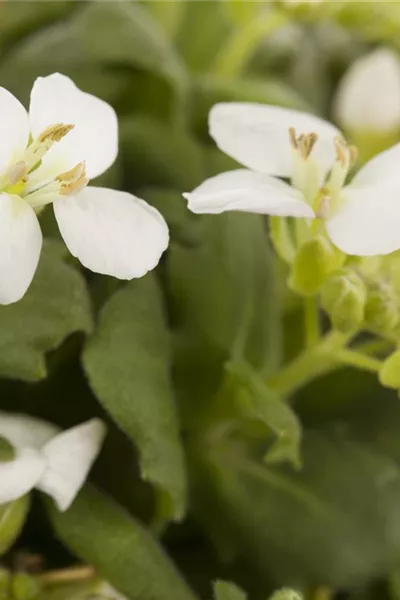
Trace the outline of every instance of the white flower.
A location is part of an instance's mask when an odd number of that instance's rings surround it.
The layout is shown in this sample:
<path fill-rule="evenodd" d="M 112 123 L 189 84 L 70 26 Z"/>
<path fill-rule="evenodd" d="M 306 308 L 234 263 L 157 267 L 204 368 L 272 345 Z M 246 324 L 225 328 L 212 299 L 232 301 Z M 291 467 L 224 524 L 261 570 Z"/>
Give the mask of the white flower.
<path fill-rule="evenodd" d="M 105 425 L 98 419 L 93 419 L 85 423 L 62 432 L 54 425 L 26 415 L 4 413 L 0 411 L 0 436 L 8 441 L 15 449 L 15 456 L 12 460 L 0 463 L 0 504 L 10 502 L 26 494 L 34 488 L 38 489 L 52 496 L 60 510 L 64 511 L 70 506 L 85 480 L 90 469 L 100 450 L 105 434 Z"/>
<path fill-rule="evenodd" d="M 42 236 L 37 215 L 46 204 L 53 203 L 55 215 L 63 238 L 71 253 L 79 259 L 84 266 L 94 271 L 124 279 L 140 277 L 155 267 L 168 244 L 168 227 L 159 212 L 142 200 L 128 193 L 87 186 L 89 180 L 99 175 L 109 168 L 116 158 L 118 146 L 118 125 L 114 110 L 107 103 L 78 89 L 69 78 L 56 73 L 36 80 L 31 93 L 29 115 L 19 101 L 4 88 L 0 88 L 0 304 L 7 304 L 19 300 L 29 287 L 38 263 L 42 242 Z"/>
<path fill-rule="evenodd" d="M 365 130 L 369 132 L 380 131 L 389 131 L 400 128 L 400 60 L 398 55 L 391 50 L 382 48 L 374 51 L 369 54 L 358 59 L 348 70 L 340 82 L 334 104 L 334 111 L 338 122 L 344 129 L 355 130 Z"/>
<path fill-rule="evenodd" d="M 210 114 L 210 132 L 219 148 L 247 167 L 218 175 L 206 181 L 192 192 L 185 194 L 190 210 L 196 213 L 220 213 L 233 210 L 305 218 L 312 232 L 325 227 L 327 235 L 337 247 L 347 254 L 362 255 L 378 255 L 390 253 L 400 248 L 400 143 L 374 158 L 358 172 L 349 185 L 344 185 L 348 171 L 354 160 L 354 148 L 346 144 L 339 131 L 332 125 L 315 116 L 284 108 L 244 103 L 222 103 L 213 107 Z M 277 177 L 292 179 L 290 185 Z"/>

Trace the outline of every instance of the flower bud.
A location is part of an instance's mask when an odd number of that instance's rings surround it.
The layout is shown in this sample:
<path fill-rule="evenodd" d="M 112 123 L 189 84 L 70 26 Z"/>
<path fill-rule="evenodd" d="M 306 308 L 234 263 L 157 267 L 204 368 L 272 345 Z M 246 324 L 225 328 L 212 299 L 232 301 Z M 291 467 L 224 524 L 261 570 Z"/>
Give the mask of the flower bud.
<path fill-rule="evenodd" d="M 400 60 L 397 54 L 388 49 L 381 48 L 355 61 L 344 76 L 339 84 L 334 105 L 334 113 L 339 124 L 360 150 L 362 161 L 366 159 L 395 143 L 400 138 Z"/>
<path fill-rule="evenodd" d="M 368 289 L 365 310 L 365 322 L 368 329 L 375 333 L 384 334 L 393 330 L 399 322 L 400 316 L 395 293 L 391 286 L 384 284 L 373 284 Z"/>
<path fill-rule="evenodd" d="M 381 369 L 379 373 L 379 378 L 380 382 L 383 386 L 396 389 L 400 389 L 400 350 L 397 350 L 385 360 Z"/>
<path fill-rule="evenodd" d="M 314 295 L 324 283 L 329 275 L 340 267 L 345 259 L 345 255 L 330 243 L 331 242 L 321 234 L 302 244 L 297 253 L 294 260 L 289 281 L 290 287 L 296 292 L 304 296 Z"/>
<path fill-rule="evenodd" d="M 329 315 L 331 319 L 333 327 L 339 331 L 346 333 L 359 329 L 364 319 L 364 314 L 366 298 L 366 288 L 362 278 L 353 271 L 343 269 L 326 281 L 321 291 L 321 301 L 323 307 Z"/>

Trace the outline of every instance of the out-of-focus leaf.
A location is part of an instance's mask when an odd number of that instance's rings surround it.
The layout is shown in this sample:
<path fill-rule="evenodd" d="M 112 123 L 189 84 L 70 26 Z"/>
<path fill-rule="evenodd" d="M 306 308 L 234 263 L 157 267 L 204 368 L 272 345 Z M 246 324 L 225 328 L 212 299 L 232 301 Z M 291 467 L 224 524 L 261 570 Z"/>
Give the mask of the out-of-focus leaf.
<path fill-rule="evenodd" d="M 167 2 L 164 0 L 153 0 L 151 3 L 144 0 L 143 4 L 153 17 L 167 33 L 170 38 L 174 38 L 179 30 L 185 11 L 185 5 L 186 3 L 181 0 L 171 0 Z"/>
<path fill-rule="evenodd" d="M 263 218 L 257 215 L 231 213 L 223 215 L 207 216 L 198 219 L 200 230 L 200 242 L 191 248 L 172 243 L 169 250 L 167 266 L 167 281 L 171 303 L 171 312 L 175 333 L 174 373 L 181 408 L 185 424 L 198 427 L 199 412 L 206 410 L 213 396 L 218 393 L 225 374 L 224 366 L 228 361 L 241 362 L 245 361 L 267 373 L 275 369 L 280 360 L 281 344 L 281 330 L 279 298 L 274 287 L 273 269 L 267 232 Z"/>
<path fill-rule="evenodd" d="M 136 2 L 115 1 L 111 2 L 93 2 L 80 14 L 79 24 L 85 37 L 85 47 L 90 57 L 103 61 L 107 64 L 126 64 L 152 71 L 161 73 L 178 81 L 183 81 L 185 77 L 185 72 L 179 57 L 162 29 L 149 13 Z"/>
<path fill-rule="evenodd" d="M 142 187 L 146 185 L 168 187 L 184 191 L 193 189 L 205 179 L 204 166 L 204 156 L 201 148 L 196 141 L 182 130 L 170 127 L 155 120 L 143 117 L 124 119 L 121 123 L 121 151 L 126 179 L 135 188 Z"/>
<path fill-rule="evenodd" d="M 74 332 L 80 331 L 87 332 L 91 330 L 92 320 L 90 302 L 84 278 L 74 267 L 66 263 L 63 256 L 64 248 L 55 242 L 45 244 L 37 272 L 31 285 L 23 299 L 16 303 L 0 307 L 0 375 L 30 381 L 42 380 L 46 375 L 46 353 L 58 347 L 65 338 Z"/>
<path fill-rule="evenodd" d="M 215 521 L 219 523 L 219 534 L 228 535 L 237 542 L 236 549 L 252 562 L 259 575 L 278 585 L 327 585 L 336 589 L 363 585 L 390 572 L 397 563 L 400 547 L 400 529 L 398 519 L 398 509 L 400 498 L 400 448 L 398 432 L 400 406 L 391 398 L 348 420 L 305 432 L 302 452 L 304 467 L 301 472 L 294 472 L 289 469 L 273 469 L 261 463 L 264 447 L 248 449 L 229 438 L 216 447 L 202 447 L 200 461 L 204 462 L 208 455 L 208 476 L 201 475 L 194 496 L 197 512 L 208 528 L 211 535 L 215 535 Z M 201 504 L 206 493 L 208 497 L 207 504 Z M 210 505 L 214 509 L 209 523 Z"/>
<path fill-rule="evenodd" d="M 7 551 L 12 545 L 20 533 L 26 520 L 30 505 L 29 496 L 27 495 L 12 502 L 0 506 L 0 556 L 6 553 Z"/>
<path fill-rule="evenodd" d="M 0 3 L 0 48 L 2 49 L 10 43 L 13 43 L 23 36 L 28 34 L 35 29 L 39 28 L 59 18 L 63 17 L 75 8 L 73 3 L 67 0 L 60 0 L 56 2 L 39 1 L 35 2 L 15 2 L 7 0 Z"/>
<path fill-rule="evenodd" d="M 139 195 L 161 212 L 169 226 L 171 239 L 185 246 L 193 247 L 201 243 L 201 228 L 199 223 L 192 213 L 187 208 L 187 202 L 179 192 L 160 188 L 144 188 L 139 191 Z"/>
<path fill-rule="evenodd" d="M 214 584 L 214 596 L 215 600 L 247 600 L 247 595 L 237 586 L 235 584 L 223 581 L 216 581 Z"/>
<path fill-rule="evenodd" d="M 257 1 L 244 2 L 241 0 L 231 0 L 228 2 L 223 2 L 222 5 L 228 18 L 233 21 L 237 25 L 243 27 L 243 24 L 259 15 L 260 11 L 265 9 L 265 4 Z"/>
<path fill-rule="evenodd" d="M 161 295 L 154 278 L 150 274 L 144 278 L 127 284 L 107 301 L 102 310 L 98 328 L 84 351 L 84 365 L 90 384 L 100 401 L 116 422 L 138 446 L 141 458 L 142 476 L 157 487 L 161 494 L 163 516 L 179 519 L 184 515 L 186 500 L 186 476 L 178 429 L 176 410 L 169 375 L 170 356 L 169 335 L 164 319 Z"/>
<path fill-rule="evenodd" d="M 81 3 L 78 10 L 64 23 L 59 23 L 35 33 L 17 46 L 0 65 L 0 83 L 27 101 L 30 87 L 37 76 L 59 71 L 72 77 L 77 84 L 87 91 L 113 102 L 129 88 L 129 73 L 115 67 L 127 66 L 147 70 L 166 77 L 179 87 L 184 86 L 185 74 L 178 57 L 161 29 L 146 11 L 136 3 L 117 2 L 105 2 Z"/>
<path fill-rule="evenodd" d="M 309 109 L 309 105 L 296 90 L 283 82 L 275 79 L 245 78 L 224 78 L 206 75 L 195 80 L 193 86 L 192 116 L 196 130 L 207 131 L 207 120 L 209 111 L 215 103 L 232 101 L 243 102 L 251 102 L 288 107 L 306 111 Z"/>
<path fill-rule="evenodd" d="M 223 3 L 218 0 L 212 0 L 205 2 L 201 2 L 195 1 L 185 2 L 185 13 L 182 20 L 180 29 L 177 39 L 177 46 L 179 51 L 189 68 L 196 72 L 207 71 L 208 67 L 212 64 L 218 51 L 222 48 L 228 35 L 232 29 L 232 25 L 229 20 L 223 8 Z"/>
<path fill-rule="evenodd" d="M 96 572 L 130 600 L 171 600 L 171 596 L 176 600 L 196 600 L 195 594 L 191 591 L 157 542 L 146 529 L 112 500 L 91 487 L 87 485 L 81 492 L 69 510 L 63 513 L 59 512 L 52 502 L 48 501 L 49 513 L 57 535 L 75 554 L 95 568 Z"/>

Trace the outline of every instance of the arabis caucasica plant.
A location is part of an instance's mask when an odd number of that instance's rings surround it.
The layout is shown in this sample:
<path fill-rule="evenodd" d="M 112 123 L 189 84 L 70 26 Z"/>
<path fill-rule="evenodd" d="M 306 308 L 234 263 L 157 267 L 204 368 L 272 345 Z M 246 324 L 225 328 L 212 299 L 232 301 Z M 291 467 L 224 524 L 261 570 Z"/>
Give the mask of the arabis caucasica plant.
<path fill-rule="evenodd" d="M 105 427 L 99 419 L 93 419 L 85 423 L 62 432 L 55 426 L 47 422 L 25 415 L 4 413 L 0 412 L 0 436 L 10 443 L 14 450 L 14 456 L 9 460 L 0 463 L 0 504 L 10 502 L 26 494 L 35 488 L 53 497 L 59 509 L 63 511 L 69 507 L 83 484 L 92 465 L 100 450 L 105 434 Z"/>
<path fill-rule="evenodd" d="M 111 166 L 116 159 L 118 148 L 118 125 L 116 115 L 112 107 L 100 99 L 79 90 L 69 78 L 58 73 L 35 80 L 31 94 L 29 114 L 18 100 L 4 88 L 0 88 L 0 303 L 6 304 L 20 300 L 29 286 L 38 264 L 42 243 L 42 236 L 37 215 L 49 202 L 53 204 L 56 219 L 62 236 L 71 253 L 86 267 L 94 271 L 124 279 L 140 277 L 155 267 L 168 244 L 168 228 L 159 212 L 142 200 L 128 193 L 96 187 L 87 187 L 90 180 L 101 174 Z"/>
<path fill-rule="evenodd" d="M 221 103 L 212 108 L 209 119 L 210 133 L 220 149 L 246 167 L 221 174 L 207 180 L 192 192 L 185 194 L 190 210 L 196 213 L 221 213 L 227 211 L 243 211 L 304 219 L 310 236 L 326 234 L 337 248 L 347 254 L 363 256 L 388 254 L 400 248 L 400 144 L 376 156 L 353 177 L 350 183 L 346 183 L 348 174 L 355 161 L 357 149 L 347 144 L 340 131 L 333 125 L 313 115 L 278 107 L 246 103 Z"/>

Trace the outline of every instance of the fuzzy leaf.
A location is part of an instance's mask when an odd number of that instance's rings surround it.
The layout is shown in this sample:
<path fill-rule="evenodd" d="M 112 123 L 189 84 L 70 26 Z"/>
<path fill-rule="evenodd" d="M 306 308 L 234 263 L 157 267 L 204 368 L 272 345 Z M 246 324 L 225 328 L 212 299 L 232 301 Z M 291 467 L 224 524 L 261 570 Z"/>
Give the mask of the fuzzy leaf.
<path fill-rule="evenodd" d="M 110 298 L 102 309 L 98 328 L 88 343 L 84 353 L 84 365 L 90 384 L 100 401 L 116 422 L 137 446 L 140 452 L 142 476 L 157 487 L 167 504 L 165 508 L 168 517 L 178 519 L 183 516 L 186 502 L 186 478 L 181 445 L 179 437 L 176 411 L 169 373 L 169 334 L 165 324 L 161 296 L 154 276 L 149 275 L 142 279 L 130 282 Z"/>
<path fill-rule="evenodd" d="M 186 584 L 159 544 L 144 527 L 111 499 L 106 497 L 88 484 L 83 489 L 69 510 L 63 513 L 59 512 L 51 501 L 47 501 L 50 517 L 58 537 L 79 557 L 95 568 L 96 572 L 130 600 L 171 600 L 171 590 L 174 600 L 196 600 L 195 596 Z"/>
<path fill-rule="evenodd" d="M 74 332 L 80 331 L 87 332 L 91 330 L 92 320 L 90 302 L 84 278 L 76 268 L 66 262 L 62 255 L 64 247 L 54 242 L 47 243 L 42 254 L 39 266 L 32 283 L 22 300 L 14 304 L 0 307 L 0 375 L 28 381 L 36 381 L 46 377 L 46 353 L 57 348 L 65 338 Z"/>

